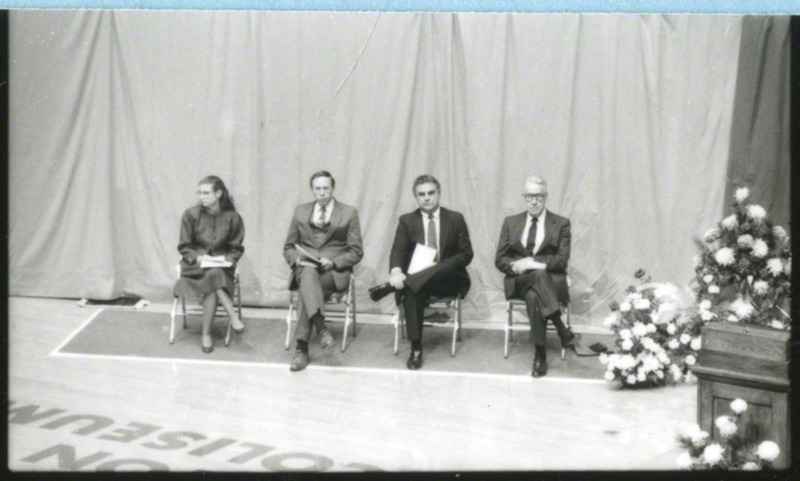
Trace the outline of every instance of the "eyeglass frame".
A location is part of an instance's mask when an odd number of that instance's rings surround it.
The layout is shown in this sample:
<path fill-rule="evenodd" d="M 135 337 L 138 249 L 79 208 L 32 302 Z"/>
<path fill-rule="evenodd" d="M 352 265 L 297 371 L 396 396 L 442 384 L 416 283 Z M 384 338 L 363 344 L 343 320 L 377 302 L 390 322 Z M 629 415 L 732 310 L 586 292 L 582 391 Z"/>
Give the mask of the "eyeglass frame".
<path fill-rule="evenodd" d="M 539 201 L 539 202 L 543 202 L 547 197 L 548 193 L 533 194 L 527 193 L 523 193 L 522 196 L 527 202 L 531 202 L 535 199 Z"/>

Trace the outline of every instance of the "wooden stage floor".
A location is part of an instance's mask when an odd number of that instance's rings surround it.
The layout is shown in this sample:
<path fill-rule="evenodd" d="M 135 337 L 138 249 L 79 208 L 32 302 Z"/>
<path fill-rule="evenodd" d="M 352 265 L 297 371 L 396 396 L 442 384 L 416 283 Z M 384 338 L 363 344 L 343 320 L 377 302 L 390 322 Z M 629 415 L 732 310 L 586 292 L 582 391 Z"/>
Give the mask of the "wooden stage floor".
<path fill-rule="evenodd" d="M 287 365 L 268 365 L 54 356 L 50 354 L 97 309 L 78 307 L 75 300 L 9 298 L 9 394 L 11 415 L 8 423 L 9 468 L 13 470 L 111 470 L 149 469 L 230 471 L 316 470 L 331 471 L 386 470 L 390 471 L 589 470 L 673 469 L 678 454 L 676 436 L 680 423 L 696 421 L 696 385 L 684 385 L 653 390 L 620 391 L 602 381 L 425 372 L 360 370 L 310 367 L 306 371 L 291 374 Z M 245 309 L 245 317 L 282 317 L 286 311 Z M 146 309 L 168 309 L 157 305 Z"/>

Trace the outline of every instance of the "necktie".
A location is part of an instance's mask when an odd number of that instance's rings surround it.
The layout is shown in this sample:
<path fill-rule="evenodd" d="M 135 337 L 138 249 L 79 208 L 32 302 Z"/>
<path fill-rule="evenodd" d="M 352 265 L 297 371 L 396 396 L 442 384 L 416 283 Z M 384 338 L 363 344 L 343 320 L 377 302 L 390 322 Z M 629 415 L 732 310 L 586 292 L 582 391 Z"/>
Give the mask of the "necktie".
<path fill-rule="evenodd" d="M 436 227 L 433 214 L 429 214 L 429 219 L 427 227 L 427 246 L 437 250 Z M 435 256 L 434 261 L 438 261 L 439 256 L 438 250 Z"/>
<path fill-rule="evenodd" d="M 532 218 L 532 221 L 528 233 L 526 244 L 526 249 L 530 251 L 533 255 L 533 249 L 535 245 L 536 233 L 537 228 L 538 218 Z"/>
<path fill-rule="evenodd" d="M 324 228 L 326 223 L 325 221 L 326 207 L 322 206 L 320 206 L 320 214 L 317 220 L 316 224 L 319 229 Z"/>

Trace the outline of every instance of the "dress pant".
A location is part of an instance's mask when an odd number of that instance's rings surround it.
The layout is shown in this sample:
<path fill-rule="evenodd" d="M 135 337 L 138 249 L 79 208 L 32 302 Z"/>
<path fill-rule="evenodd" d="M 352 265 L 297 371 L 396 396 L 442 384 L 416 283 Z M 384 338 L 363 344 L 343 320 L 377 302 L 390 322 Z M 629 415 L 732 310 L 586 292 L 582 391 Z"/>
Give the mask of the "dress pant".
<path fill-rule="evenodd" d="M 325 316 L 325 298 L 337 292 L 332 271 L 321 272 L 315 267 L 297 266 L 294 274 L 298 284 L 298 303 L 297 307 L 298 319 L 298 325 L 296 331 L 296 338 L 307 342 L 310 338 L 312 329 L 310 318 L 318 312 Z"/>
<path fill-rule="evenodd" d="M 514 277 L 515 285 L 514 298 L 524 299 L 531 328 L 531 333 L 534 345 L 540 347 L 544 347 L 546 340 L 546 329 L 547 319 L 560 312 L 560 305 L 555 287 L 550 274 L 544 270 L 531 270 Z"/>
<path fill-rule="evenodd" d="M 431 296 L 440 297 L 458 295 L 460 286 L 463 281 L 463 274 L 459 273 L 455 267 L 442 264 L 437 264 L 414 274 L 408 275 L 405 281 L 406 286 L 399 293 L 405 316 L 407 336 L 410 341 L 421 341 L 422 335 L 424 312 L 425 305 Z"/>

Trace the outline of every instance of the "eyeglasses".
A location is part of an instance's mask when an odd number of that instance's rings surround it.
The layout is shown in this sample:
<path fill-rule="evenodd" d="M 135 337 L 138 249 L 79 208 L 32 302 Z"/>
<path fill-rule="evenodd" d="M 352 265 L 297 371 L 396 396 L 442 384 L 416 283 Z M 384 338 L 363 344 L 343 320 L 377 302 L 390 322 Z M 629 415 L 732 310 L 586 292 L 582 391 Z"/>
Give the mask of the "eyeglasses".
<path fill-rule="evenodd" d="M 530 202 L 534 200 L 535 199 L 539 202 L 543 202 L 548 194 L 529 194 L 525 193 L 527 194 L 522 194 L 523 198 L 527 201 Z"/>

